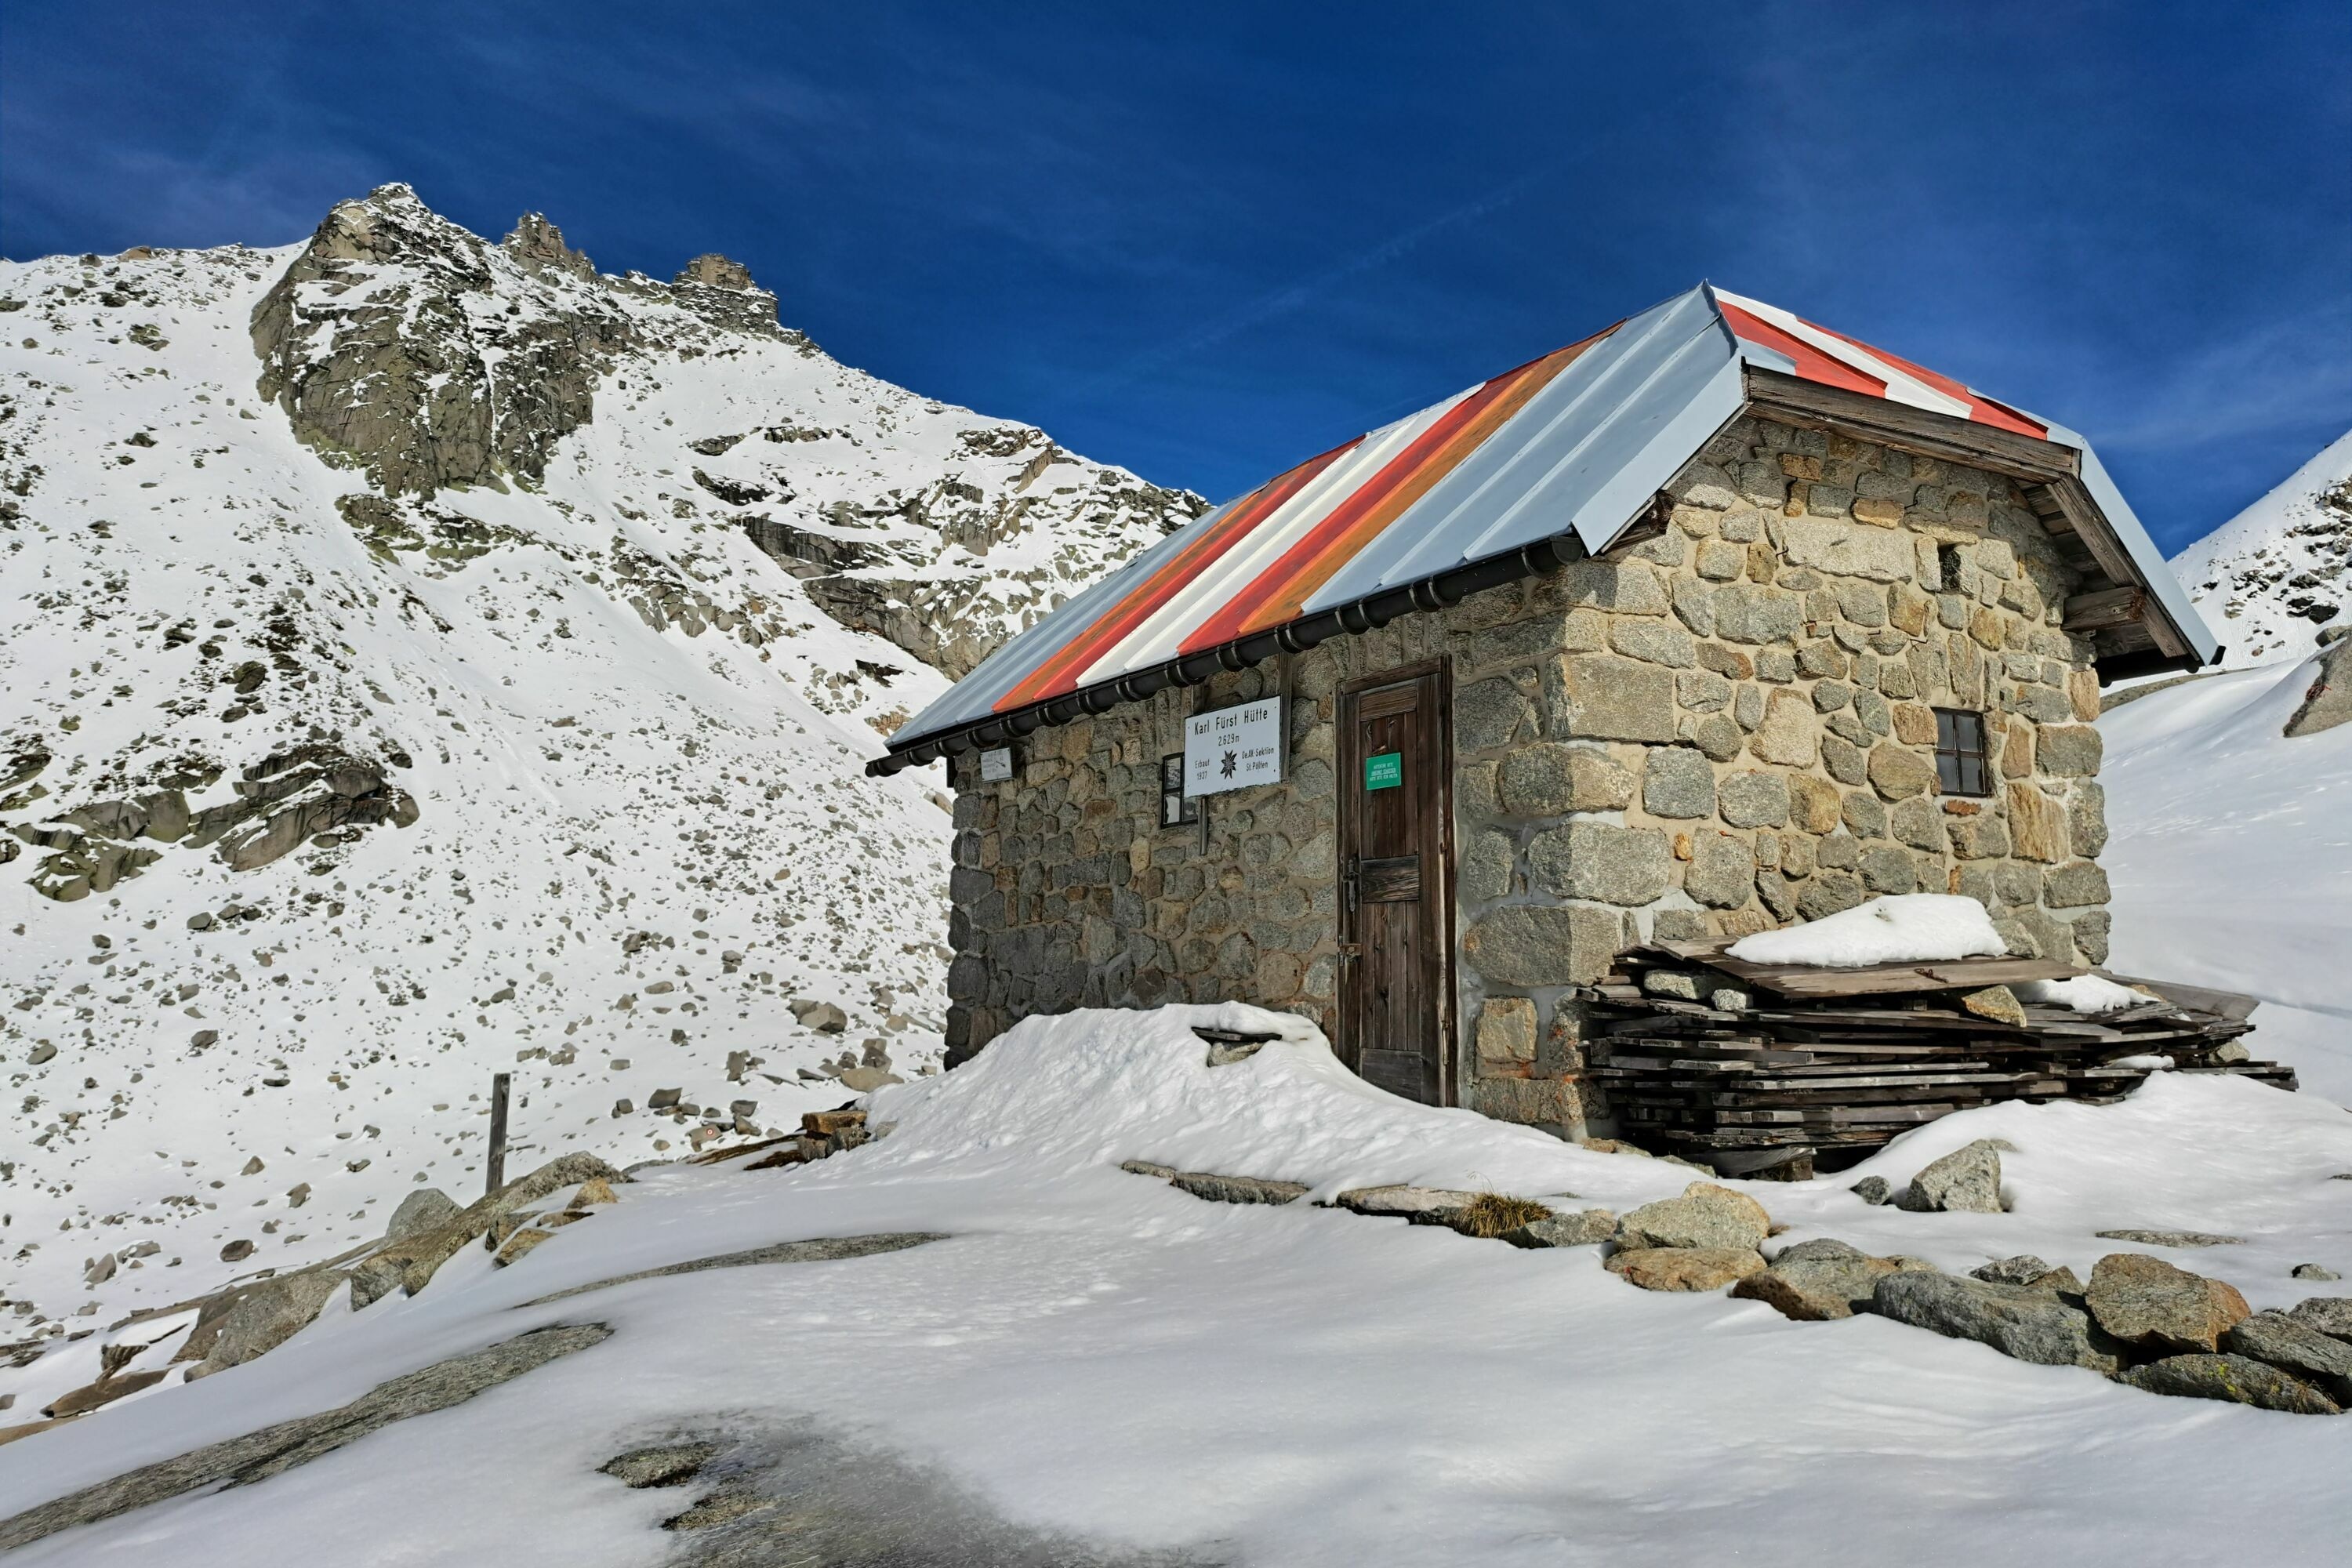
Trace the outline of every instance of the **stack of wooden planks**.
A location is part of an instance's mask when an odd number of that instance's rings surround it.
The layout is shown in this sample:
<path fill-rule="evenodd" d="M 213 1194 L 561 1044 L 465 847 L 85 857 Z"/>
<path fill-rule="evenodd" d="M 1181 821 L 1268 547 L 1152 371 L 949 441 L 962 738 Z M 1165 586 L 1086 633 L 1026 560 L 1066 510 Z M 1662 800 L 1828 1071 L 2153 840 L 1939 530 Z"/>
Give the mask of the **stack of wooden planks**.
<path fill-rule="evenodd" d="M 2236 1074 L 2294 1089 L 2291 1068 L 2251 1058 L 2237 1038 L 2250 1031 L 2251 997 L 2110 975 L 2150 994 L 2147 1004 L 2097 1016 L 2020 1003 L 2009 985 L 2085 973 L 2072 965 L 2032 959 L 1996 958 L 1850 968 L 1754 964 L 1732 958 L 1716 942 L 1661 942 L 1622 953 L 1612 973 L 1575 994 L 1588 1005 L 1587 1076 L 1606 1090 L 1623 1137 L 1735 1173 L 1801 1177 L 1854 1162 L 1902 1131 L 1959 1110 L 2009 1100 L 2114 1101 L 2157 1070 Z"/>

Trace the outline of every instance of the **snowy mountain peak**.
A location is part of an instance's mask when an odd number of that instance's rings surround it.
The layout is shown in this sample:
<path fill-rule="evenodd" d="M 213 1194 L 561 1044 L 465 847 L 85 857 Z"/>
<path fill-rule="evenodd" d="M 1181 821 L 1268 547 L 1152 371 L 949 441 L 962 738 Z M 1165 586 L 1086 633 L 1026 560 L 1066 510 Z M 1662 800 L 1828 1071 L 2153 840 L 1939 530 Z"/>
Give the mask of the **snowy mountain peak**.
<path fill-rule="evenodd" d="M 2352 566 L 2352 432 L 2329 445 L 2263 498 L 2172 559 L 2174 573 L 2226 647 L 2225 665 L 2231 668 L 2300 660 L 2311 652 L 2322 629 L 2342 625 L 2352 586 L 2346 574 Z"/>
<path fill-rule="evenodd" d="M 776 321 L 775 300 L 724 258 L 689 261 L 676 282 L 601 274 L 540 214 L 494 245 L 394 184 L 335 207 L 305 244 L 0 261 L 0 1068 L 14 1093 L 0 1163 L 0 1250 L 19 1338 L 63 1332 L 68 1318 L 215 1282 L 225 1247 L 255 1268 L 292 1266 L 339 1248 L 418 1185 L 478 1185 L 488 1072 L 515 1072 L 519 1142 L 636 1160 L 840 1102 L 855 1085 L 916 1071 L 938 1051 L 948 825 L 922 780 L 865 778 L 881 733 L 1061 597 L 1202 509 L 1200 500 L 1063 451 L 1043 432 L 929 400 L 840 363 Z"/>

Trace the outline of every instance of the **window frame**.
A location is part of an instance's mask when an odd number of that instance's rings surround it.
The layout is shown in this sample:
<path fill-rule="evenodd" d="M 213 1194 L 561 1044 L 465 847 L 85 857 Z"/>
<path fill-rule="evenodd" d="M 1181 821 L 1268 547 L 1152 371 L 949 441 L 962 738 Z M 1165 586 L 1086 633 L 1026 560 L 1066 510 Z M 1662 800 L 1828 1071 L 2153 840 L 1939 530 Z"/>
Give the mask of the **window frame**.
<path fill-rule="evenodd" d="M 1163 831 L 1196 824 L 1200 819 L 1198 797 L 1188 797 L 1183 793 L 1184 773 L 1184 753 L 1180 752 L 1162 755 L 1160 762 L 1160 799 L 1158 826 Z"/>
<path fill-rule="evenodd" d="M 1940 794 L 1959 798 L 1989 798 L 1992 794 L 1993 778 L 1989 749 L 1990 729 L 1987 714 L 1979 710 L 1934 707 L 1937 727 L 1934 755 Z M 1967 786 L 1971 769 L 1974 773 L 1976 788 Z"/>

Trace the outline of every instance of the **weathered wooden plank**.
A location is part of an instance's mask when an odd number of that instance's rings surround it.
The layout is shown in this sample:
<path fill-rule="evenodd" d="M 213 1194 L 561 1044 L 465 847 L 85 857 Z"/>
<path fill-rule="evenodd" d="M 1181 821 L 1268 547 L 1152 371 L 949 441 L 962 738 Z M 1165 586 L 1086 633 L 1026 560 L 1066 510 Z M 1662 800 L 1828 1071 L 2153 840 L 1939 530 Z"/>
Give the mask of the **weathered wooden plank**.
<path fill-rule="evenodd" d="M 2067 978 L 2080 972 L 2074 966 L 2042 959 L 1987 958 L 1926 963 L 1904 963 L 1847 968 L 1793 965 L 1760 965 L 1720 955 L 1707 962 L 1740 980 L 1791 997 L 1828 997 L 1976 988 L 2024 981 Z"/>
<path fill-rule="evenodd" d="M 2143 615 L 2146 595 L 2138 586 L 2128 585 L 2077 595 L 2063 601 L 2062 627 L 2071 633 L 2088 632 L 2137 624 Z"/>

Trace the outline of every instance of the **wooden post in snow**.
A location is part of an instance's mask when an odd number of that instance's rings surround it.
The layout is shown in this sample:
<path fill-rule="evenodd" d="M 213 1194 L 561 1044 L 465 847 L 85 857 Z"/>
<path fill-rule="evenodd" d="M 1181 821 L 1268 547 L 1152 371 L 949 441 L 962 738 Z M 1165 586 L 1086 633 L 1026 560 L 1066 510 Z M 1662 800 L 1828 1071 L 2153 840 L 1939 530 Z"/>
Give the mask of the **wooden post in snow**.
<path fill-rule="evenodd" d="M 506 1072 L 494 1073 L 491 1098 L 491 1116 L 486 1167 L 486 1195 L 495 1194 L 503 1184 L 503 1172 L 508 1130 L 510 1074 Z"/>

